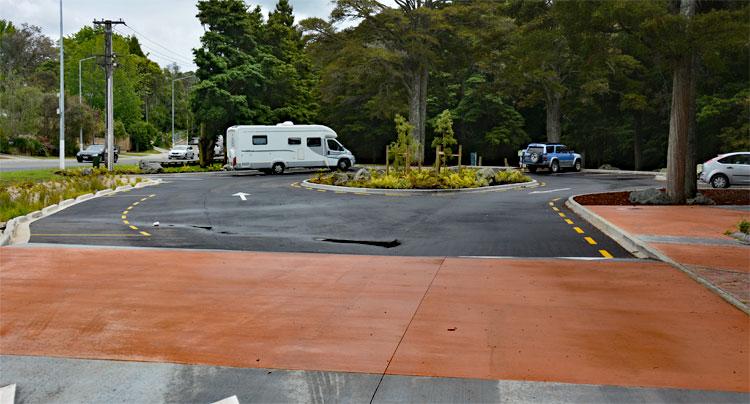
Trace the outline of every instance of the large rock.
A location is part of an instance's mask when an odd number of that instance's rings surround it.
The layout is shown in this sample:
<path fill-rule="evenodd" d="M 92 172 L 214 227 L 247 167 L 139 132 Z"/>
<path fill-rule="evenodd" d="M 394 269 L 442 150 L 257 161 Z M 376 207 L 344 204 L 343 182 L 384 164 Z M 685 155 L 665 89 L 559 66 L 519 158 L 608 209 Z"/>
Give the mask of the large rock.
<path fill-rule="evenodd" d="M 695 198 L 687 199 L 686 204 L 691 205 L 715 205 L 715 201 L 700 193 L 698 193 Z"/>
<path fill-rule="evenodd" d="M 346 173 L 340 172 L 335 172 L 333 178 L 333 185 L 340 186 L 344 186 L 348 183 L 350 178 L 349 177 Z"/>
<path fill-rule="evenodd" d="M 93 168 L 89 167 L 82 169 L 82 175 L 86 176 L 94 174 L 93 173 Z"/>
<path fill-rule="evenodd" d="M 620 169 L 609 164 L 604 164 L 599 167 L 600 170 L 618 170 Z"/>
<path fill-rule="evenodd" d="M 486 183 L 491 185 L 495 183 L 495 178 L 496 170 L 488 167 L 478 169 L 476 173 L 477 180 L 481 181 L 485 181 Z"/>
<path fill-rule="evenodd" d="M 139 167 L 142 173 L 147 174 L 154 174 L 163 172 L 163 168 L 159 162 L 143 160 L 139 160 Z"/>
<path fill-rule="evenodd" d="M 629 201 L 634 204 L 657 205 L 666 205 L 671 203 L 666 193 L 659 189 L 655 188 L 649 188 L 644 190 L 631 192 L 629 196 Z"/>
<path fill-rule="evenodd" d="M 361 168 L 354 174 L 353 179 L 355 181 L 368 181 L 371 179 L 371 175 L 370 171 L 366 168 Z"/>

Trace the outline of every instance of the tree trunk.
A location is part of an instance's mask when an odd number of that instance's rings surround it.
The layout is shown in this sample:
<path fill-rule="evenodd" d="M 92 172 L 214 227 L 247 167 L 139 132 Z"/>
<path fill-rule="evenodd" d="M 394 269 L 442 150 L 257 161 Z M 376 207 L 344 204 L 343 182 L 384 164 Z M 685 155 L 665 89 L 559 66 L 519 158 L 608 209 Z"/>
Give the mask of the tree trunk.
<path fill-rule="evenodd" d="M 423 162 L 424 158 L 425 142 L 426 98 L 428 79 L 427 67 L 417 67 L 412 74 L 408 93 L 409 95 L 409 122 L 413 127 L 413 136 L 419 145 L 419 154 L 417 157 L 418 162 Z"/>
<path fill-rule="evenodd" d="M 206 136 L 205 131 L 205 124 L 201 123 L 200 127 L 199 150 L 200 166 L 204 168 L 208 166 L 213 162 L 214 154 L 214 147 L 216 142 L 216 138 L 212 136 Z"/>
<path fill-rule="evenodd" d="M 641 118 L 640 114 L 635 117 L 634 122 L 633 144 L 634 154 L 634 170 L 639 171 L 642 169 L 642 160 L 641 127 Z"/>
<path fill-rule="evenodd" d="M 696 81 L 696 58 L 694 54 L 690 54 L 690 65 L 691 74 L 689 86 L 688 122 L 686 158 L 685 187 L 684 191 L 686 199 L 695 198 L 697 191 L 697 143 L 695 125 L 696 103 L 695 95 Z"/>
<path fill-rule="evenodd" d="M 686 202 L 686 174 L 689 134 L 692 124 L 691 104 L 694 104 L 693 59 L 692 53 L 680 58 L 676 64 L 673 75 L 672 101 L 670 115 L 670 124 L 668 144 L 667 167 L 667 195 L 673 203 L 682 204 Z M 680 13 L 689 18 L 693 15 L 695 7 L 695 0 L 682 0 Z"/>
<path fill-rule="evenodd" d="M 551 143 L 559 143 L 561 138 L 560 117 L 561 116 L 560 109 L 561 95 L 556 93 L 553 91 L 548 91 L 546 98 L 546 123 L 547 141 Z"/>

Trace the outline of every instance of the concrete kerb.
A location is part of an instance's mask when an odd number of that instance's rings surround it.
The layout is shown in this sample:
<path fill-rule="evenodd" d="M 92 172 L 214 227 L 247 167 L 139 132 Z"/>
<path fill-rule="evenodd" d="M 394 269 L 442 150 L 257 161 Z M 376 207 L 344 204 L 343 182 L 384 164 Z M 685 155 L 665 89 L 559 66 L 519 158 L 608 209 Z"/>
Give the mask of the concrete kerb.
<path fill-rule="evenodd" d="M 24 244 L 29 242 L 30 236 L 29 225 L 35 221 L 51 215 L 82 202 L 92 199 L 131 189 L 136 189 L 159 184 L 163 181 L 160 179 L 146 179 L 145 181 L 132 185 L 128 185 L 120 186 L 114 189 L 109 189 L 82 195 L 74 199 L 68 199 L 56 204 L 48 206 L 39 211 L 35 211 L 23 216 L 10 219 L 6 224 L 6 228 L 0 235 L 0 246 Z"/>
<path fill-rule="evenodd" d="M 531 188 L 539 186 L 539 183 L 535 180 L 523 183 L 499 185 L 476 188 L 448 189 L 388 189 L 348 187 L 313 183 L 308 180 L 303 180 L 301 185 L 308 188 L 319 189 L 328 191 L 378 195 L 390 195 L 394 194 L 409 195 L 426 195 L 442 193 L 480 193 L 504 190 L 526 188 Z"/>
<path fill-rule="evenodd" d="M 655 180 L 660 181 L 666 181 L 666 174 L 661 172 L 649 171 L 639 171 L 617 170 L 593 169 L 583 169 L 582 172 L 586 173 L 605 174 L 628 175 L 632 175 L 653 176 Z"/>
<path fill-rule="evenodd" d="M 654 247 L 614 225 L 608 221 L 585 207 L 574 200 L 577 195 L 569 198 L 566 202 L 566 206 L 572 211 L 601 231 L 634 255 L 641 258 L 654 258 L 669 264 L 688 275 L 688 276 L 743 312 L 750 315 L 750 307 L 722 289 L 707 280 L 686 266 L 675 261 Z"/>

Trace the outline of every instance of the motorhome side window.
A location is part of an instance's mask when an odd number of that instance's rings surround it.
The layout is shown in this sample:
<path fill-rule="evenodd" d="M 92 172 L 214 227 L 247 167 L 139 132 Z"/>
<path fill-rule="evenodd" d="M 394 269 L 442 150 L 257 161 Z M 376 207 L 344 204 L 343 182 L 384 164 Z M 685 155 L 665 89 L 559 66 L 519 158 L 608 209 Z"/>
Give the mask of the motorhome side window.
<path fill-rule="evenodd" d="M 301 138 L 295 137 L 292 137 L 288 138 L 288 145 L 301 145 Z"/>
<path fill-rule="evenodd" d="M 317 137 L 312 137 L 314 138 L 307 138 L 307 146 L 310 147 L 321 147 L 322 145 L 322 143 L 321 138 Z"/>
<path fill-rule="evenodd" d="M 327 141 L 328 149 L 334 151 L 341 151 L 343 150 L 339 143 L 332 139 L 327 139 Z"/>
<path fill-rule="evenodd" d="M 252 139 L 252 144 L 255 145 L 267 145 L 268 141 L 267 136 L 253 136 Z"/>

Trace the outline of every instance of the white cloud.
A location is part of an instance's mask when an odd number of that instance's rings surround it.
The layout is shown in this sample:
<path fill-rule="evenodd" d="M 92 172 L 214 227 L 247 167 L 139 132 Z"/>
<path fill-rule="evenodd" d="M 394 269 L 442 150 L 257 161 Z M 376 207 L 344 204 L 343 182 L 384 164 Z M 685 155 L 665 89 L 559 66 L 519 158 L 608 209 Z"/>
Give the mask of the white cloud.
<path fill-rule="evenodd" d="M 196 17 L 197 12 L 196 0 L 63 0 L 64 34 L 69 35 L 76 32 L 85 25 L 91 25 L 94 19 L 123 19 L 127 24 L 140 33 L 136 35 L 146 51 L 151 53 L 151 58 L 163 66 L 176 61 L 182 70 L 191 70 L 196 67 L 192 64 L 192 49 L 199 46 L 203 30 Z M 25 23 L 41 27 L 42 31 L 56 41 L 59 37 L 59 0 L 0 0 L 0 18 L 12 21 L 18 25 Z M 331 0 L 290 0 L 297 20 L 314 16 L 326 18 L 332 8 Z M 249 3 L 261 5 L 265 15 L 275 6 L 277 0 L 263 0 Z M 126 34 L 134 34 L 127 27 L 117 26 L 117 30 Z"/>

